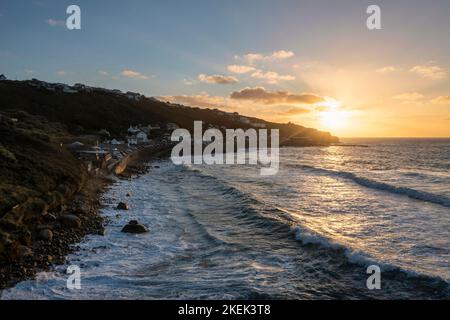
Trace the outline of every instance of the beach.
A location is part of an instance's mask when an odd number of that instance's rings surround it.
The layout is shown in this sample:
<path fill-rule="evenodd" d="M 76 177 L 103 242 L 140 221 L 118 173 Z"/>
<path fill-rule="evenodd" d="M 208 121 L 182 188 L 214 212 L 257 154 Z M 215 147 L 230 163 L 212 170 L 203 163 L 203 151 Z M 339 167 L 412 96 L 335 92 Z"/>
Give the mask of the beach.
<path fill-rule="evenodd" d="M 132 179 L 147 172 L 149 162 L 162 156 L 168 147 L 160 143 L 156 143 L 151 146 L 142 148 L 129 155 L 129 160 L 123 163 L 120 173 L 116 175 L 112 172 L 103 172 L 97 175 L 90 175 L 80 188 L 79 192 L 63 200 L 64 204 L 60 206 L 58 210 L 52 210 L 44 213 L 45 224 L 39 226 L 42 237 L 34 241 L 31 246 L 25 248 L 20 257 L 0 266 L 0 291 L 10 287 L 23 280 L 35 277 L 37 273 L 50 269 L 65 262 L 66 256 L 78 250 L 77 244 L 87 236 L 93 234 L 104 235 L 107 222 L 103 216 L 99 214 L 102 205 L 100 199 L 102 195 L 110 185 L 119 181 Z"/>
<path fill-rule="evenodd" d="M 23 282 L 2 294 L 2 299 L 412 299 L 448 299 L 448 208 L 445 184 L 448 180 L 446 161 L 448 141 L 365 141 L 370 147 L 282 148 L 280 175 L 260 178 L 258 169 L 251 166 L 176 166 L 167 159 L 152 161 L 149 172 L 131 180 L 125 179 L 111 185 L 103 196 L 101 214 L 108 222 L 105 236 L 90 235 L 79 244 L 79 250 L 69 255 L 65 264 L 38 275 L 36 279 Z M 66 269 L 69 264 L 81 266 L 81 290 L 69 290 L 66 286 Z M 367 269 L 372 264 L 381 268 L 381 290 L 369 290 L 366 285 Z M 149 232 L 137 235 L 124 234 L 120 229 L 133 218 L 147 227 Z M 405 160 L 412 152 L 427 154 L 419 167 L 405 169 Z M 393 147 L 402 152 L 388 163 L 383 160 L 385 152 Z M 126 201 L 131 208 L 122 213 L 116 209 L 117 201 Z M 395 174 L 403 177 L 401 187 L 387 180 Z M 412 177 L 420 173 L 420 188 Z"/>

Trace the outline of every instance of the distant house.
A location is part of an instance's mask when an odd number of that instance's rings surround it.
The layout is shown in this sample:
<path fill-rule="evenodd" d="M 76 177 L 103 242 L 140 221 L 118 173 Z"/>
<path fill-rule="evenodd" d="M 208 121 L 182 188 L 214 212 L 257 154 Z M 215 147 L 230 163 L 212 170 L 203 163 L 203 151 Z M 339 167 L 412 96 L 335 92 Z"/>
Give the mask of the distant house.
<path fill-rule="evenodd" d="M 129 99 L 137 101 L 141 100 L 144 97 L 141 94 L 133 92 L 128 91 L 126 94 L 126 97 Z"/>
<path fill-rule="evenodd" d="M 68 93 L 77 93 L 78 91 L 74 89 L 73 89 L 70 87 L 66 85 L 67 86 L 63 86 L 63 92 Z"/>
<path fill-rule="evenodd" d="M 141 131 L 136 134 L 136 139 L 138 144 L 143 143 L 149 142 L 148 141 L 148 139 L 147 134 L 142 131 Z"/>
<path fill-rule="evenodd" d="M 6 76 L 3 74 L 1 74 L 0 77 L 0 81 L 4 81 L 7 80 Z"/>
<path fill-rule="evenodd" d="M 127 140 L 129 146 L 130 145 L 137 145 L 137 139 L 136 135 L 133 135 L 129 136 Z"/>
<path fill-rule="evenodd" d="M 86 88 L 86 86 L 85 85 L 80 83 L 75 83 L 77 84 L 74 84 L 73 88 L 80 91 L 81 90 L 85 90 Z"/>
<path fill-rule="evenodd" d="M 140 130 L 138 130 L 134 132 L 128 137 L 128 144 L 131 145 L 135 145 L 139 144 L 146 143 L 149 141 L 148 137 L 146 133 Z"/>
<path fill-rule="evenodd" d="M 134 127 L 130 125 L 130 126 L 127 131 L 129 131 L 127 132 L 134 135 L 136 134 L 141 130 L 137 127 L 138 126 Z"/>
<path fill-rule="evenodd" d="M 116 139 L 112 139 L 110 142 L 111 145 L 119 145 L 123 144 L 123 142 Z"/>

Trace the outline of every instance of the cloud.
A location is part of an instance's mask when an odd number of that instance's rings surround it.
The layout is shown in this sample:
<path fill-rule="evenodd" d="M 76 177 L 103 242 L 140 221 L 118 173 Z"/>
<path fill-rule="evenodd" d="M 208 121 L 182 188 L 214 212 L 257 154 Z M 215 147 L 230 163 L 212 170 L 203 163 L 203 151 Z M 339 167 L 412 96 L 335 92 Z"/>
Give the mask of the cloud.
<path fill-rule="evenodd" d="M 146 80 L 150 78 L 149 77 L 139 72 L 131 70 L 123 70 L 121 73 L 121 75 L 129 78 L 136 79 Z"/>
<path fill-rule="evenodd" d="M 450 104 L 450 95 L 446 96 L 440 96 L 432 100 L 432 103 L 437 104 Z"/>
<path fill-rule="evenodd" d="M 273 53 L 271 57 L 275 59 L 286 59 L 294 56 L 295 54 L 291 51 L 280 50 Z"/>
<path fill-rule="evenodd" d="M 108 72 L 101 70 L 97 72 L 100 73 L 98 74 L 105 76 L 109 75 L 108 74 Z"/>
<path fill-rule="evenodd" d="M 65 21 L 64 20 L 60 20 L 49 18 L 51 19 L 47 19 L 46 22 L 49 26 L 54 27 L 65 27 L 66 25 Z"/>
<path fill-rule="evenodd" d="M 302 108 L 296 107 L 298 108 L 292 108 L 286 111 L 282 112 L 279 113 L 279 114 L 288 116 L 292 116 L 309 113 L 312 111 L 310 109 Z"/>
<path fill-rule="evenodd" d="M 229 65 L 227 68 L 229 72 L 240 74 L 242 74 L 250 72 L 255 70 L 255 68 L 250 66 L 240 65 Z"/>
<path fill-rule="evenodd" d="M 66 74 L 67 73 L 63 70 L 60 70 L 56 72 L 57 74 L 57 75 L 61 76 L 65 76 Z"/>
<path fill-rule="evenodd" d="M 253 88 L 245 88 L 239 91 L 232 92 L 230 96 L 231 99 L 240 100 L 249 100 L 255 102 L 261 102 L 265 104 L 314 104 L 327 101 L 323 97 L 313 94 L 296 94 L 290 93 L 286 91 L 275 91 L 277 92 L 268 91 L 262 87 L 257 87 Z"/>
<path fill-rule="evenodd" d="M 194 84 L 194 80 L 188 79 L 183 79 L 182 82 L 186 85 L 192 85 Z"/>
<path fill-rule="evenodd" d="M 410 69 L 410 72 L 412 72 L 422 76 L 422 77 L 427 78 L 433 80 L 438 80 L 444 78 L 446 75 L 446 71 L 440 67 L 439 66 L 431 65 L 416 65 Z"/>
<path fill-rule="evenodd" d="M 199 74 L 198 76 L 198 80 L 202 82 L 208 83 L 219 84 L 232 84 L 237 83 L 240 81 L 238 79 L 232 76 L 216 75 L 211 75 Z"/>
<path fill-rule="evenodd" d="M 291 81 L 296 79 L 295 76 L 289 75 L 280 75 L 276 72 L 268 71 L 269 72 L 264 72 L 261 70 L 256 70 L 251 76 L 251 77 L 265 80 L 269 83 L 274 84 L 282 80 L 287 81 Z"/>
<path fill-rule="evenodd" d="M 30 75 L 34 74 L 35 73 L 34 70 L 28 69 L 26 69 L 24 70 L 25 74 Z"/>
<path fill-rule="evenodd" d="M 394 99 L 399 100 L 406 102 L 414 102 L 420 100 L 424 98 L 424 95 L 421 94 L 417 92 L 411 92 L 409 93 L 404 93 L 397 95 L 393 97 Z"/>
<path fill-rule="evenodd" d="M 381 73 L 385 74 L 387 73 L 391 73 L 398 70 L 397 69 L 397 68 L 393 66 L 384 66 L 386 67 L 382 67 L 375 70 L 377 73 Z"/>
<path fill-rule="evenodd" d="M 241 59 L 245 60 L 251 65 L 252 65 L 259 61 L 269 61 L 287 59 L 292 57 L 295 55 L 294 52 L 290 51 L 282 50 L 278 50 L 280 51 L 275 51 L 268 55 L 266 55 L 259 53 L 249 53 L 242 56 L 235 56 L 236 59 Z"/>

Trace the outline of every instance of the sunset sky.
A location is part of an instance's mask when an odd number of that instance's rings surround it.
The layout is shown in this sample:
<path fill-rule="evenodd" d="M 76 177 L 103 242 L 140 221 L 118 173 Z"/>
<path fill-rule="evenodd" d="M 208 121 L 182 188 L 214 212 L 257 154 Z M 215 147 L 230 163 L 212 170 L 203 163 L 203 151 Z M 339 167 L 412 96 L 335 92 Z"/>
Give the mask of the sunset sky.
<path fill-rule="evenodd" d="M 12 79 L 36 78 L 53 82 L 78 83 L 140 92 L 147 95 L 194 106 L 217 108 L 279 122 L 292 122 L 329 131 L 341 137 L 433 137 L 450 137 L 450 0 L 332 1 L 266 1 L 262 0 L 222 1 L 45 1 L 2 1 L 0 5 L 0 72 Z M 69 31 L 65 26 L 66 9 L 71 3 L 81 6 L 82 30 Z M 382 30 L 368 30 L 366 26 L 366 7 L 377 3 L 381 8 Z"/>

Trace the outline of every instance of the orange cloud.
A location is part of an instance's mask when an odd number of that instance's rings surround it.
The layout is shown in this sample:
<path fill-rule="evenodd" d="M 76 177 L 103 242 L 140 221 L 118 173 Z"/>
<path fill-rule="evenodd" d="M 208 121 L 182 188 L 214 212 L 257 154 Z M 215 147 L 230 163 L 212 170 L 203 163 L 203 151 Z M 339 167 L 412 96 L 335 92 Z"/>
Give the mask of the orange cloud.
<path fill-rule="evenodd" d="M 274 92 L 268 91 L 262 87 L 257 87 L 253 88 L 245 88 L 239 91 L 232 92 L 230 96 L 231 99 L 240 100 L 248 100 L 256 102 L 262 102 L 266 104 L 314 104 L 327 101 L 323 97 L 313 94 L 296 94 L 290 93 L 286 91 L 278 91 Z"/>

